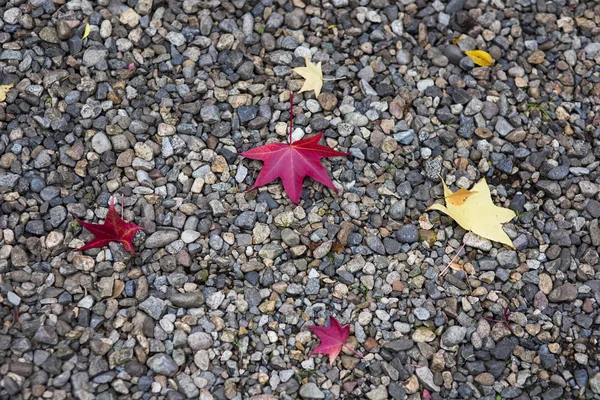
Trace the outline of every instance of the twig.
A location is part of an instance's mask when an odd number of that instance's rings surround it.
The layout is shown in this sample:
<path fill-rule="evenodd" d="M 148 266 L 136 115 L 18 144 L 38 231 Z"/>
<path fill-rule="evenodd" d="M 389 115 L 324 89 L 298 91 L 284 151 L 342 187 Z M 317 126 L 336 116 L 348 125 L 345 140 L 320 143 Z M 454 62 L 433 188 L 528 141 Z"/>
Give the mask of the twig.
<path fill-rule="evenodd" d="M 323 81 L 335 81 L 347 79 L 347 77 L 339 77 L 335 78 L 323 78 Z"/>
<path fill-rule="evenodd" d="M 293 92 L 291 92 L 290 95 L 290 134 L 289 143 L 292 144 L 293 138 Z"/>
<path fill-rule="evenodd" d="M 509 329 L 512 334 L 514 334 L 514 332 L 508 320 L 508 319 L 510 315 L 510 309 L 508 305 L 503 311 L 503 320 L 498 320 L 486 317 L 484 317 L 484 319 L 491 322 L 502 323 Z"/>
<path fill-rule="evenodd" d="M 462 246 L 459 249 L 456 254 L 447 265 L 445 269 L 440 273 L 440 276 L 443 276 L 448 269 L 451 265 L 454 262 L 466 245 L 466 243 L 469 237 L 470 233 L 469 231 L 465 237 L 464 237 Z"/>

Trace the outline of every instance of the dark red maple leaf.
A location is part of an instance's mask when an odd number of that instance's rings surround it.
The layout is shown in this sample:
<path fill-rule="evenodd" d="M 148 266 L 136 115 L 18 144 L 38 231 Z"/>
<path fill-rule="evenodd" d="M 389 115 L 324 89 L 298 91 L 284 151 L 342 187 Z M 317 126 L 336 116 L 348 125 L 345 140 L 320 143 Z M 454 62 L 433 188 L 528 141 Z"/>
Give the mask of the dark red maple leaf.
<path fill-rule="evenodd" d="M 111 242 L 118 242 L 122 243 L 126 250 L 131 253 L 136 254 L 132 242 L 134 236 L 136 232 L 144 229 L 132 223 L 125 221 L 117 212 L 114 206 L 114 197 L 112 197 L 108 212 L 104 224 L 98 224 L 85 222 L 75 217 L 80 224 L 95 236 L 90 242 L 74 251 L 83 251 L 89 249 L 103 247 L 107 245 Z"/>
<path fill-rule="evenodd" d="M 348 325 L 342 327 L 335 317 L 329 317 L 329 327 L 313 326 L 308 326 L 317 336 L 322 341 L 310 354 L 329 354 L 330 366 L 332 366 L 336 358 L 344 347 L 351 351 L 360 357 L 363 358 L 362 354 L 345 345 L 350 333 L 350 326 Z"/>
<path fill-rule="evenodd" d="M 285 191 L 294 204 L 298 204 L 302 190 L 302 181 L 308 176 L 330 188 L 337 191 L 324 167 L 320 162 L 321 158 L 330 157 L 347 156 L 349 153 L 343 153 L 318 144 L 323 134 L 323 131 L 312 137 L 292 142 L 293 125 L 292 121 L 293 93 L 290 97 L 290 144 L 280 143 L 272 143 L 249 150 L 240 154 L 244 157 L 264 161 L 264 166 L 260 171 L 255 183 L 249 190 L 263 186 L 281 177 Z"/>

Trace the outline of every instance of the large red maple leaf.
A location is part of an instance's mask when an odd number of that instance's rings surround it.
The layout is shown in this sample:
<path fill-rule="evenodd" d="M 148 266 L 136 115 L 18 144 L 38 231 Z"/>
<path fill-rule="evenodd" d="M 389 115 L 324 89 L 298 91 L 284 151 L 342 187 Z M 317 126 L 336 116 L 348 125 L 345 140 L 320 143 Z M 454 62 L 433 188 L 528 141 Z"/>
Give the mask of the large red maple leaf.
<path fill-rule="evenodd" d="M 281 177 L 285 191 L 294 204 L 298 204 L 302 190 L 303 179 L 308 176 L 330 188 L 337 191 L 324 167 L 320 162 L 321 158 L 330 157 L 347 156 L 349 153 L 342 153 L 318 144 L 323 134 L 323 131 L 312 137 L 292 142 L 293 125 L 292 121 L 293 93 L 290 97 L 290 144 L 280 143 L 272 143 L 249 150 L 240 154 L 242 157 L 263 161 L 264 165 L 260 171 L 255 183 L 249 190 L 263 186 Z"/>
<path fill-rule="evenodd" d="M 136 254 L 132 242 L 134 236 L 136 232 L 144 229 L 138 226 L 133 223 L 125 221 L 117 212 L 114 205 L 114 197 L 112 197 L 106 218 L 104 224 L 98 224 L 85 222 L 75 217 L 80 224 L 95 236 L 90 242 L 74 251 L 83 251 L 89 249 L 103 247 L 107 245 L 111 242 L 118 242 L 122 244 L 129 253 Z"/>
<path fill-rule="evenodd" d="M 313 326 L 308 326 L 317 336 L 322 341 L 310 354 L 329 354 L 330 365 L 331 367 L 344 346 L 345 347 L 357 355 L 362 358 L 362 354 L 345 345 L 350 333 L 350 325 L 343 326 L 333 317 L 329 317 L 329 327 Z"/>

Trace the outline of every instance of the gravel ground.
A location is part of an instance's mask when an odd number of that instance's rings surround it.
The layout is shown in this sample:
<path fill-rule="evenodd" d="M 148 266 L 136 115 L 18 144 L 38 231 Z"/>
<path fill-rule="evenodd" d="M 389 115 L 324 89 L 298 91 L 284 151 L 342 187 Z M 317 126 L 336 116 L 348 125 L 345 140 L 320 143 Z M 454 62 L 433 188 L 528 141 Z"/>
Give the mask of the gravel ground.
<path fill-rule="evenodd" d="M 595 1 L 559 0 L 424 1 L 360 0 L 168 1 L 0 0 L 0 83 L 15 85 L 0 108 L 0 318 L 0 399 L 354 399 L 418 399 L 426 388 L 434 399 L 600 399 L 600 263 L 600 5 Z M 303 65 L 305 54 L 321 64 L 327 80 L 318 99 L 310 92 L 295 96 L 295 126 L 310 134 L 325 130 L 325 144 L 351 155 L 323 161 L 339 190 L 337 194 L 307 179 L 298 208 L 289 201 L 278 182 L 248 193 L 262 163 L 239 158 L 237 153 L 270 141 L 286 141 L 290 91 L 298 92 L 304 82 L 290 70 Z M 424 210 L 442 196 L 439 172 L 452 188 L 467 188 L 485 176 L 496 204 L 513 208 L 519 217 L 505 227 L 517 251 L 471 235 L 458 260 L 473 267 L 439 276 L 466 234 L 446 216 Z M 133 241 L 139 256 L 129 255 L 119 243 L 81 253 L 73 252 L 92 237 L 73 218 L 97 222 L 106 215 L 110 195 L 125 195 L 125 218 L 145 228 Z M 306 326 L 325 324 L 330 315 L 351 326 L 350 345 L 366 355 L 363 360 L 345 351 L 331 368 L 326 357 L 308 355 L 318 342 Z M 493 67 L 476 67 L 463 51 L 484 49 L 497 61 Z M 504 309 L 510 310 L 507 323 L 488 321 L 501 320 Z M 88 38 L 81 39 L 87 22 L 91 28 Z"/>

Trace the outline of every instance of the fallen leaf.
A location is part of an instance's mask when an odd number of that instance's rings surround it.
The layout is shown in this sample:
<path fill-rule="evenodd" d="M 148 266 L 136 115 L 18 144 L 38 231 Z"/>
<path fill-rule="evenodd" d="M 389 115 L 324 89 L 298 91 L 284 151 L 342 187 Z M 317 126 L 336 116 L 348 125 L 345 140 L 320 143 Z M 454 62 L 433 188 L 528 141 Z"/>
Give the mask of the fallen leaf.
<path fill-rule="evenodd" d="M 14 87 L 14 83 L 10 83 L 12 84 L 2 85 L 0 85 L 0 102 L 2 102 L 6 100 L 6 97 L 11 88 Z"/>
<path fill-rule="evenodd" d="M 447 197 L 445 197 L 447 203 L 448 202 L 452 204 L 452 205 L 459 206 L 465 202 L 468 197 L 476 193 L 476 192 L 473 191 L 469 191 L 461 188 L 458 191 Z"/>
<path fill-rule="evenodd" d="M 453 262 L 449 264 L 449 266 L 452 270 L 459 271 L 464 271 L 464 269 L 462 265 L 455 263 L 457 262 Z"/>
<path fill-rule="evenodd" d="M 471 58 L 476 65 L 487 67 L 494 65 L 494 61 L 489 53 L 486 52 L 481 50 L 471 50 L 473 51 L 469 51 L 465 52 L 466 55 Z"/>
<path fill-rule="evenodd" d="M 471 194 L 465 198 L 464 202 L 457 205 L 450 201 L 446 201 L 446 206 L 439 204 L 434 204 L 426 210 L 438 210 L 448 215 L 452 218 L 463 228 L 487 239 L 502 243 L 514 249 L 514 245 L 508 236 L 502 229 L 502 224 L 506 223 L 513 219 L 516 215 L 512 210 L 494 205 L 491 199 L 489 188 L 484 177 L 470 190 Z M 443 180 L 444 194 L 446 199 L 450 197 L 454 194 L 446 185 Z"/>
<path fill-rule="evenodd" d="M 462 35 L 460 36 L 452 39 L 452 43 L 455 45 L 459 44 L 457 43 L 464 39 L 464 36 Z"/>
<path fill-rule="evenodd" d="M 320 93 L 323 83 L 323 77 L 321 65 L 321 61 L 317 64 L 312 64 L 307 55 L 305 59 L 306 66 L 302 67 L 294 68 L 293 71 L 302 76 L 305 80 L 305 81 L 299 93 L 306 91 L 314 90 L 316 98 Z"/>
<path fill-rule="evenodd" d="M 85 222 L 75 217 L 80 224 L 95 236 L 90 242 L 75 251 L 83 251 L 88 249 L 104 247 L 111 242 L 118 242 L 122 243 L 126 250 L 132 254 L 136 254 L 132 242 L 133 238 L 137 231 L 144 229 L 130 222 L 126 222 L 117 212 L 114 206 L 114 197 L 112 197 L 108 212 L 105 220 L 103 224 L 98 224 Z"/>
<path fill-rule="evenodd" d="M 125 287 L 125 283 L 123 281 L 119 280 L 115 280 L 113 286 L 113 292 L 111 296 L 105 300 L 108 300 L 115 299 L 119 297 L 123 291 Z"/>
<path fill-rule="evenodd" d="M 422 398 L 425 399 L 432 399 L 432 397 L 430 393 L 427 389 L 423 389 L 423 394 Z"/>
<path fill-rule="evenodd" d="M 88 22 L 85 26 L 83 34 L 82 39 L 86 39 L 89 35 L 91 30 L 90 24 Z"/>
<path fill-rule="evenodd" d="M 335 242 L 332 244 L 331 251 L 336 253 L 338 254 L 342 252 L 344 248 L 342 244 L 338 242 Z"/>
<path fill-rule="evenodd" d="M 302 181 L 308 176 L 330 188 L 337 191 L 326 170 L 320 162 L 320 158 L 347 156 L 347 153 L 342 153 L 318 144 L 324 132 L 322 132 L 312 137 L 296 141 L 290 144 L 280 143 L 272 143 L 249 150 L 240 154 L 244 157 L 264 161 L 264 166 L 260 171 L 255 183 L 249 190 L 255 189 L 271 182 L 278 178 L 282 180 L 284 189 L 294 204 L 298 204 L 302 190 Z M 292 121 L 293 114 L 290 108 L 290 142 L 293 130 Z M 290 100 L 293 105 L 293 95 Z"/>
<path fill-rule="evenodd" d="M 334 317 L 330 317 L 328 327 L 314 326 L 308 326 L 322 342 L 309 354 L 329 354 L 330 366 L 332 366 L 335 360 L 341 351 L 350 334 L 350 326 L 348 325 L 342 327 L 338 321 Z"/>

